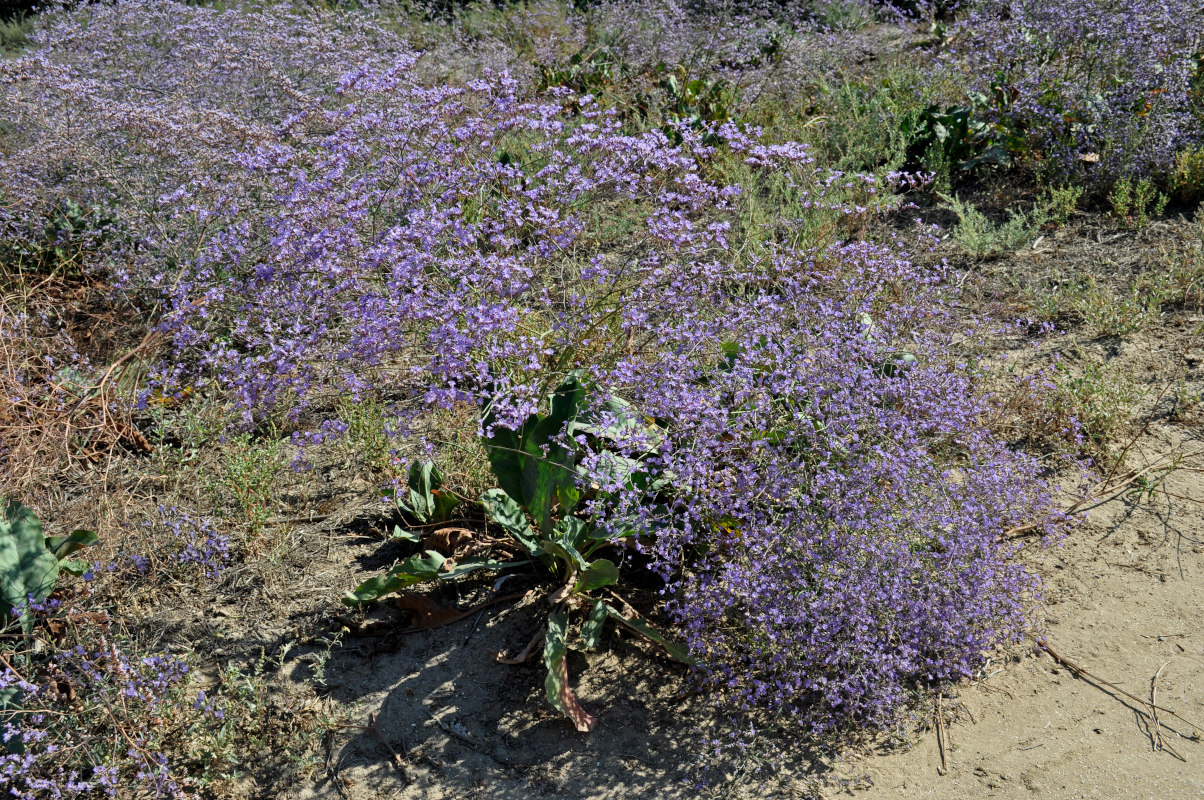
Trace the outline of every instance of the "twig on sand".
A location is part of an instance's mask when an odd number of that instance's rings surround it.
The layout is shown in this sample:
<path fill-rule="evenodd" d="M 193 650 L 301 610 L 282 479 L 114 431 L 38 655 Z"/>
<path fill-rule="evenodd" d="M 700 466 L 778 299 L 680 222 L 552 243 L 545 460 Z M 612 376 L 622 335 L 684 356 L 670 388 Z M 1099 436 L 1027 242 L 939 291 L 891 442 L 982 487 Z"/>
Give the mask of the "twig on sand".
<path fill-rule="evenodd" d="M 411 782 L 406 770 L 403 756 L 396 751 L 380 728 L 375 714 L 369 713 L 368 726 L 375 734 L 391 755 L 394 764 L 407 786 Z M 402 745 L 402 751 L 406 750 L 403 738 Z"/>
<path fill-rule="evenodd" d="M 942 696 L 938 695 L 936 703 L 936 725 L 937 739 L 940 761 L 940 765 L 938 768 L 938 775 L 945 776 L 948 772 L 948 765 L 946 743 L 947 734 L 944 721 L 943 702 Z"/>
<path fill-rule="evenodd" d="M 1157 705 L 1156 690 L 1157 681 L 1166 663 L 1159 667 L 1151 682 L 1151 696 L 1148 701 L 1125 690 L 1113 683 L 1105 680 L 1091 673 L 1082 667 L 1057 653 L 1044 639 L 1035 639 L 1037 646 L 1057 662 L 1077 675 L 1102 686 L 1138 704 L 1149 716 L 1152 721 L 1151 736 L 1155 750 L 1164 750 L 1175 757 L 1186 762 L 1185 758 L 1164 742 L 1161 737 L 1160 729 L 1165 728 L 1181 736 L 1177 731 L 1159 719 L 1158 712 L 1168 715 L 1196 731 L 1198 740 L 1200 733 L 1204 733 L 1204 727 L 1196 724 L 1167 708 Z"/>
<path fill-rule="evenodd" d="M 1190 469 L 1180 465 L 1185 461 L 1204 454 L 1204 447 L 1187 453 L 1170 453 L 1164 454 L 1142 468 L 1132 470 L 1120 476 L 1112 474 L 1085 492 L 1083 496 L 1065 511 L 1066 515 L 1086 513 L 1115 499 L 1129 486 L 1152 472 L 1165 468 L 1168 472 L 1180 469 Z M 1005 530 L 1002 535 L 1006 539 L 1022 538 L 1041 528 L 1041 523 L 1028 523 Z M 1173 462 L 1168 468 L 1162 465 L 1169 457 Z"/>
<path fill-rule="evenodd" d="M 1151 680 L 1151 693 L 1150 702 L 1151 716 L 1154 724 L 1152 733 L 1153 747 L 1155 751 L 1164 750 L 1185 763 L 1186 759 L 1166 743 L 1162 738 L 1160 729 L 1162 725 L 1158 718 L 1157 693 L 1158 680 L 1163 670 L 1173 659 L 1168 659 L 1157 670 Z"/>

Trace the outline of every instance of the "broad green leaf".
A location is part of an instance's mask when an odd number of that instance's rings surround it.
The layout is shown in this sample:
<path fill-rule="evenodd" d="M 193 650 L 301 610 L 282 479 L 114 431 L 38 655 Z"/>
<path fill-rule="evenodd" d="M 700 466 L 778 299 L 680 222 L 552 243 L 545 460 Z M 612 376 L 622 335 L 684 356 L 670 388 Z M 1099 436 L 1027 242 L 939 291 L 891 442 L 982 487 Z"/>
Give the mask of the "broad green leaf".
<path fill-rule="evenodd" d="M 14 736 L 4 743 L 5 747 L 10 754 L 18 755 L 25 752 L 24 741 L 20 731 L 20 718 L 26 713 L 23 706 L 24 694 L 18 686 L 8 686 L 0 690 L 0 736 L 10 723 L 14 730 Z"/>
<path fill-rule="evenodd" d="M 573 593 L 586 593 L 607 586 L 615 584 L 619 579 L 619 570 L 609 559 L 598 559 L 592 563 L 581 574 L 573 589 Z"/>
<path fill-rule="evenodd" d="M 426 557 L 417 554 L 396 565 L 384 575 L 370 579 L 344 595 L 343 600 L 344 604 L 354 606 L 373 602 L 386 595 L 391 594 L 418 583 L 438 578 L 445 558 L 436 551 L 431 550 L 426 552 Z"/>
<path fill-rule="evenodd" d="M 579 517 L 563 517 L 557 524 L 555 532 L 557 541 L 571 548 L 578 549 L 588 540 L 590 525 Z"/>
<path fill-rule="evenodd" d="M 452 511 L 462 503 L 461 499 L 449 491 L 445 490 L 433 490 L 431 494 L 433 499 L 433 504 L 432 517 L 434 521 L 439 522 L 447 521 L 450 517 Z"/>
<path fill-rule="evenodd" d="M 610 520 L 603 526 L 591 526 L 587 536 L 592 540 L 610 540 L 615 541 L 636 535 L 638 531 L 631 523 L 623 520 Z"/>
<path fill-rule="evenodd" d="M 394 526 L 389 539 L 396 541 L 406 541 L 416 543 L 421 542 L 421 534 L 416 530 L 404 528 L 400 526 Z"/>
<path fill-rule="evenodd" d="M 533 555 L 540 555 L 543 551 L 538 538 L 532 529 L 522 508 L 504 489 L 492 489 L 485 492 L 479 501 L 493 521 L 502 527 Z"/>
<path fill-rule="evenodd" d="M 45 538 L 45 546 L 53 553 L 55 557 L 61 560 L 73 554 L 82 548 L 96 545 L 99 541 L 99 537 L 95 532 L 81 529 L 73 532 L 67 536 Z"/>
<path fill-rule="evenodd" d="M 557 490 L 557 497 L 560 507 L 560 514 L 570 514 L 577 506 L 580 500 L 581 493 L 575 484 L 559 486 Z"/>
<path fill-rule="evenodd" d="M 584 648 L 588 650 L 594 650 L 600 643 L 604 625 L 609 615 L 606 604 L 600 600 L 595 601 L 587 618 L 582 625 L 581 632 Z"/>
<path fill-rule="evenodd" d="M 600 475 L 606 480 L 630 487 L 634 486 L 637 482 L 637 476 L 646 474 L 643 464 L 636 459 L 610 452 L 602 452 L 600 456 L 597 469 Z"/>
<path fill-rule="evenodd" d="M 523 486 L 522 482 L 523 466 L 526 458 L 522 451 L 519 435 L 513 431 L 501 428 L 494 428 L 493 435 L 483 441 L 491 466 L 492 471 L 502 490 L 512 498 L 523 499 Z M 487 426 L 493 422 L 490 414 L 483 422 Z"/>
<path fill-rule="evenodd" d="M 30 596 L 37 602 L 44 600 L 53 590 L 57 580 L 58 562 L 53 553 L 47 549 L 40 522 L 33 512 L 13 500 L 6 505 L 4 517 L 0 522 L 0 627 L 6 625 L 11 618 L 11 609 L 25 604 Z M 33 617 L 26 613 L 21 615 L 21 624 L 26 633 L 32 633 Z"/>
<path fill-rule="evenodd" d="M 451 569 L 442 571 L 438 577 L 443 580 L 449 580 L 482 569 L 498 571 L 531 564 L 531 561 L 501 562 L 493 559 L 482 558 L 478 559 L 467 559 L 455 562 Z"/>
<path fill-rule="evenodd" d="M 522 469 L 522 500 L 543 535 L 549 533 L 552 525 L 552 510 L 557 491 L 562 486 L 575 485 L 575 473 L 572 453 L 554 440 L 563 430 L 564 423 L 548 416 L 537 424 L 523 443 L 526 456 Z"/>
<path fill-rule="evenodd" d="M 589 564 L 577 549 L 562 540 L 555 541 L 545 540 L 544 545 L 545 550 L 551 553 L 561 560 L 567 572 L 587 569 Z"/>
<path fill-rule="evenodd" d="M 433 462 L 420 462 L 416 460 L 410 466 L 408 474 L 408 488 L 403 499 L 396 497 L 398 508 L 421 523 L 446 521 L 460 501 L 453 493 L 442 491 L 443 478 L 441 474 Z"/>
<path fill-rule="evenodd" d="M 572 420 L 578 415 L 585 397 L 585 390 L 580 381 L 578 372 L 574 372 L 553 391 L 551 398 L 551 413 L 549 418 L 553 420 L 559 430 L 563 430 L 568 422 Z"/>
<path fill-rule="evenodd" d="M 566 637 L 568 624 L 568 615 L 566 611 L 556 610 L 549 615 L 547 635 L 545 640 L 544 661 L 548 672 L 545 682 L 546 697 L 553 706 L 570 718 L 579 732 L 589 732 L 595 724 L 595 719 L 580 706 L 569 684 Z"/>
<path fill-rule="evenodd" d="M 83 559 L 61 559 L 58 564 L 60 572 L 66 572 L 77 577 L 82 575 L 89 570 L 91 566 L 90 562 Z"/>

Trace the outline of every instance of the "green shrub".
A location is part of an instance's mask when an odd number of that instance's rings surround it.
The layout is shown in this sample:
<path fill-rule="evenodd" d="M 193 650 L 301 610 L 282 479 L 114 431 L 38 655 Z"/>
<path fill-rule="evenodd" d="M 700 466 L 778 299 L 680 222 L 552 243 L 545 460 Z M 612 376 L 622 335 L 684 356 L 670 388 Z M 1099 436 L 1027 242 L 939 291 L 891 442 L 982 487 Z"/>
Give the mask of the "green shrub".
<path fill-rule="evenodd" d="M 1005 256 L 1019 249 L 1032 240 L 1036 228 L 1043 223 L 1046 215 L 1038 208 L 1029 213 L 1010 211 L 1007 222 L 994 223 L 971 204 L 952 196 L 941 196 L 946 204 L 958 217 L 959 223 L 953 234 L 954 240 L 968 256 L 982 260 Z"/>
<path fill-rule="evenodd" d="M 1117 181 L 1108 197 L 1113 216 L 1119 218 L 1126 227 L 1143 227 L 1151 216 L 1158 216 L 1162 214 L 1168 201 L 1167 196 L 1158 190 L 1149 178 L 1133 179 L 1125 177 Z"/>
<path fill-rule="evenodd" d="M 1064 225 L 1075 212 L 1084 193 L 1083 187 L 1071 185 L 1045 187 L 1038 200 L 1037 205 L 1046 220 L 1060 226 Z"/>
<path fill-rule="evenodd" d="M 1171 194 L 1175 199 L 1185 203 L 1193 203 L 1204 199 L 1204 148 L 1193 148 L 1178 152 L 1170 177 L 1169 182 Z"/>

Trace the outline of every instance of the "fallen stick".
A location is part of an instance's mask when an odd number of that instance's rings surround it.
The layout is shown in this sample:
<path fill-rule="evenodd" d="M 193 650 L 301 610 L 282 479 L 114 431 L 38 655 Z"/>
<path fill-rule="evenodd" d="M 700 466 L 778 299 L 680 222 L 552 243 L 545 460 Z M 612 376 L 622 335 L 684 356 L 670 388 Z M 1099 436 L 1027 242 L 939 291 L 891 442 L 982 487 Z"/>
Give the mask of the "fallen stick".
<path fill-rule="evenodd" d="M 369 727 L 386 748 L 392 757 L 394 765 L 407 785 L 411 782 L 405 767 L 403 758 L 393 747 L 379 727 L 377 719 L 373 713 L 369 713 Z M 401 748 L 405 749 L 404 740 Z"/>
<path fill-rule="evenodd" d="M 1160 730 L 1162 725 L 1158 718 L 1157 693 L 1158 680 L 1163 670 L 1173 659 L 1169 659 L 1160 666 L 1151 679 L 1151 694 L 1150 703 L 1151 715 L 1154 723 L 1152 740 L 1155 751 L 1164 750 L 1185 763 L 1187 759 L 1163 741 Z"/>
<path fill-rule="evenodd" d="M 938 775 L 943 776 L 948 773 L 948 766 L 945 739 L 946 739 L 946 731 L 943 713 L 943 698 L 938 694 L 936 706 L 936 723 L 937 739 L 940 762 L 938 769 Z"/>
<path fill-rule="evenodd" d="M 1054 651 L 1045 639 L 1033 639 L 1038 647 L 1046 652 L 1057 662 L 1079 676 L 1106 687 L 1138 704 L 1149 711 L 1151 717 L 1157 726 L 1164 727 L 1174 732 L 1172 728 L 1159 720 L 1156 712 L 1161 712 L 1172 717 L 1190 727 L 1198 733 L 1204 733 L 1204 727 L 1196 724 L 1167 708 L 1155 704 L 1156 696 L 1147 701 L 1125 690 L 1113 683 L 1096 676 L 1085 669 Z M 1182 756 L 1171 750 L 1167 750 L 1178 758 L 1185 760 Z"/>

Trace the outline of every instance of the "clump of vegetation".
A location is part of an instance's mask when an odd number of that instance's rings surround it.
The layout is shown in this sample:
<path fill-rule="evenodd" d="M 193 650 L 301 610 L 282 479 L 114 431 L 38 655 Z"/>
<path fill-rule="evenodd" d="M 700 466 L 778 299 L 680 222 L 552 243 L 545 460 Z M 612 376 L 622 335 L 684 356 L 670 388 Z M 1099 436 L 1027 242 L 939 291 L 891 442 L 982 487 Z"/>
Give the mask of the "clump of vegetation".
<path fill-rule="evenodd" d="M 1041 0 L 992 0 L 975 4 L 950 30 L 957 70 L 967 70 L 972 91 L 984 96 L 983 117 L 1014 157 L 1030 162 L 1046 175 L 1093 187 L 1110 185 L 1121 179 L 1155 178 L 1170 170 L 1179 151 L 1198 145 L 1200 100 L 1195 32 L 1200 28 L 1201 10 L 1195 4 L 1182 0 L 1154 7 L 1132 0 Z"/>
<path fill-rule="evenodd" d="M 1102 364 L 1089 362 L 1077 369 L 1060 361 L 1056 366 L 1055 392 L 1051 401 L 1055 410 L 1073 421 L 1082 433 L 1094 454 L 1107 457 L 1112 446 L 1117 443 L 1129 429 L 1132 422 L 1138 395 L 1137 387 L 1130 378 Z"/>
<path fill-rule="evenodd" d="M 767 143 L 714 110 L 715 83 L 666 79 L 671 108 L 663 123 L 639 134 L 588 97 L 525 100 L 505 78 L 486 78 L 453 92 L 434 91 L 406 79 L 418 57 L 404 52 L 383 60 L 379 33 L 363 34 L 375 54 L 344 74 L 311 73 L 267 106 L 247 104 L 250 84 L 281 85 L 254 63 L 232 87 L 179 83 L 177 109 L 156 105 L 154 115 L 191 128 L 203 104 L 239 119 L 238 127 L 201 137 L 204 153 L 170 158 L 160 184 L 126 185 L 140 199 L 124 206 L 131 229 L 149 206 L 172 231 L 145 245 L 125 285 L 176 309 L 160 323 L 172 342 L 171 371 L 159 373 L 157 390 L 165 397 L 181 387 L 228 386 L 245 419 L 294 419 L 320 396 L 389 381 L 403 425 L 417 429 L 423 411 L 473 402 L 501 495 L 487 495 L 486 507 L 565 588 L 553 603 L 547 657 L 558 706 L 574 716 L 561 669 L 564 612 L 584 603 L 595 625 L 608 607 L 591 593 L 620 581 L 619 562 L 594 551 L 643 550 L 672 600 L 668 605 L 704 681 L 736 682 L 741 704 L 795 714 L 816 730 L 893 718 L 915 684 L 969 674 L 987 644 L 1019 635 L 1024 623 L 1015 600 L 1031 583 L 991 532 L 1020 518 L 1055 519 L 1033 463 L 994 444 L 977 423 L 978 403 L 965 393 L 939 321 L 948 314 L 940 284 L 889 247 L 837 238 L 864 225 L 883 186 L 875 176 L 825 173 L 801 143 Z M 268 65 L 297 55 L 257 29 L 291 25 L 288 15 L 236 17 L 189 9 L 187 28 L 128 5 L 58 19 L 55 41 L 86 41 L 98 64 L 138 64 L 140 79 L 194 80 L 175 49 L 144 49 L 127 31 L 152 24 L 159 44 L 180 32 L 242 42 L 248 24 L 258 30 L 251 47 Z M 109 175 L 129 174 L 112 137 L 134 137 L 170 151 L 190 144 L 131 113 L 118 131 L 107 116 L 82 115 L 68 149 L 79 160 L 104 151 Z M 270 507 L 272 458 L 241 438 L 221 482 L 253 529 Z M 645 243 L 638 253 L 621 254 L 622 243 L 587 239 L 580 209 L 601 203 L 637 216 Z M 31 79 L 63 100 L 29 106 L 25 94 L 11 97 L 49 136 L 62 129 L 58 114 L 79 109 L 51 69 Z M 419 470 L 403 509 L 415 520 L 444 514 L 433 471 Z M 425 556 L 415 556 L 357 599 L 425 577 L 455 575 Z M 950 467 L 921 442 L 953 439 L 970 458 L 956 487 L 939 477 Z M 770 185 L 794 218 L 732 214 Z M 544 398 L 571 375 L 582 386 L 570 412 L 544 410 Z M 99 112 L 128 82 L 106 67 L 91 103 Z M 298 433 L 301 444 L 341 432 L 346 423 L 331 419 Z M 11 159 L 33 177 L 47 166 L 32 150 Z M 743 186 L 723 182 L 725 158 L 743 163 Z M 184 240 L 203 255 L 181 262 L 168 244 Z M 606 436 L 575 428 L 584 412 Z M 827 635 L 833 620 L 847 620 L 848 637 Z M 640 625 L 618 610 L 609 616 L 630 627 Z M 502 465 L 516 451 L 524 463 Z"/>
<path fill-rule="evenodd" d="M 1180 151 L 1176 156 L 1169 180 L 1169 187 L 1172 194 L 1178 201 L 1186 203 L 1194 203 L 1204 199 L 1204 148 L 1196 147 Z"/>
<path fill-rule="evenodd" d="M 959 223 L 954 232 L 954 240 L 967 254 L 976 259 L 996 258 L 1008 255 L 1032 242 L 1036 235 L 1036 230 L 1045 220 L 1045 216 L 1039 208 L 1030 213 L 1010 211 L 1007 221 L 996 224 L 971 204 L 954 197 L 944 197 L 945 201 L 958 217 Z"/>
<path fill-rule="evenodd" d="M 1127 227 L 1140 227 L 1145 225 L 1151 216 L 1158 216 L 1162 214 L 1168 201 L 1167 196 L 1158 190 L 1149 178 L 1141 178 L 1136 180 L 1126 177 L 1117 181 L 1109 194 L 1108 198 L 1113 215 L 1122 221 Z"/>
<path fill-rule="evenodd" d="M 401 8 L 204 7 L 165 0 L 131 0 L 51 9 L 29 33 L 28 54 L 3 61 L 0 258 L 3 274 L 0 446 L 19 463 L 0 488 L 51 509 L 81 473 L 101 495 L 123 480 L 151 499 L 131 530 L 156 543 L 83 564 L 74 550 L 120 539 L 63 530 L 47 539 L 22 510 L 0 540 L 37 570 L 0 568 L 7 611 L 0 717 L 10 724 L 6 768 L 16 796 L 188 792 L 217 797 L 238 779 L 240 749 L 280 751 L 303 772 L 326 720 L 278 705 L 285 652 L 220 665 L 202 684 L 185 658 L 147 647 L 124 629 L 114 600 L 140 581 L 216 590 L 236 561 L 259 559 L 264 530 L 287 531 L 283 485 L 333 450 L 369 482 L 356 490 L 397 523 L 384 546 L 396 561 L 343 596 L 357 610 L 397 595 L 521 571 L 535 592 L 539 633 L 502 660 L 543 656 L 547 701 L 583 732 L 597 722 L 574 694 L 569 652 L 599 648 L 616 625 L 673 659 L 738 717 L 769 718 L 797 736 L 891 727 L 923 693 L 973 674 L 993 646 L 1023 637 L 1039 582 L 1019 563 L 1005 530 L 1056 536 L 1064 521 L 1035 452 L 1101 459 L 1128 429 L 1137 390 L 1103 366 L 1055 367 L 1008 399 L 983 392 L 964 348 L 990 329 L 964 312 L 961 275 L 905 252 L 896 231 L 913 193 L 934 192 L 959 218 L 951 237 L 971 259 L 1003 258 L 1100 201 L 1132 227 L 1198 195 L 1198 57 L 1183 35 L 1199 11 L 1181 4 L 1138 15 L 1128 2 L 983 2 L 966 9 L 844 0 L 811 4 L 806 13 L 676 2 L 540 2 L 413 13 Z M 1201 302 L 1199 248 L 1187 243 L 1125 293 L 1085 275 L 1045 297 L 1045 318 L 1072 317 L 1107 335 L 1129 335 L 1168 307 Z M 941 16 L 926 57 L 859 58 L 848 43 L 877 18 L 912 20 L 925 7 Z M 1033 206 L 997 221 L 952 190 L 991 176 L 1048 182 Z M 431 544 L 451 524 L 473 542 L 465 549 Z M 86 325 L 102 296 L 109 332 Z"/>

